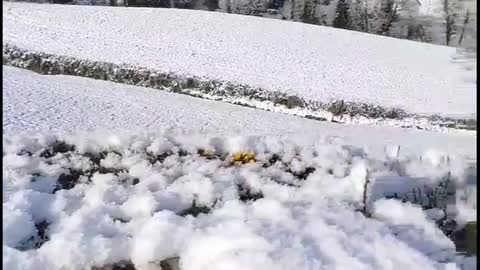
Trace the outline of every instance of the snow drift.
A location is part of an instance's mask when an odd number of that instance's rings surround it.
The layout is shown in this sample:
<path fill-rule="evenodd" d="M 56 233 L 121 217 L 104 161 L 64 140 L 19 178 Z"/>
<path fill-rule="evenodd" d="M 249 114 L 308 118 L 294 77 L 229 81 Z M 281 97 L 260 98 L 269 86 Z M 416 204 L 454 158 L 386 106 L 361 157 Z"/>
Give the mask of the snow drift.
<path fill-rule="evenodd" d="M 3 136 L 3 266 L 8 269 L 85 269 L 125 264 L 136 269 L 161 269 L 167 259 L 177 261 L 182 270 L 215 269 L 459 269 L 464 265 L 477 266 L 472 260 L 455 254 L 455 244 L 436 225 L 441 218 L 456 219 L 462 225 L 459 212 L 467 210 L 476 211 L 476 206 L 459 197 L 443 212 L 444 206 L 422 211 L 422 205 L 368 195 L 367 217 L 362 213 L 365 181 L 369 179 L 368 187 L 375 187 L 377 178 L 387 177 L 428 179 L 421 184 L 427 187 L 437 186 L 447 177 L 457 190 L 467 190 L 467 165 L 462 159 L 427 153 L 420 157 L 389 153 L 381 160 L 371 158 L 360 149 L 323 140 L 317 141 L 314 147 L 302 147 L 279 137 L 213 137 L 167 133 L 101 134 L 62 136 Z M 243 158 L 235 153 L 251 153 Z M 456 208 L 456 201 L 464 208 Z"/>

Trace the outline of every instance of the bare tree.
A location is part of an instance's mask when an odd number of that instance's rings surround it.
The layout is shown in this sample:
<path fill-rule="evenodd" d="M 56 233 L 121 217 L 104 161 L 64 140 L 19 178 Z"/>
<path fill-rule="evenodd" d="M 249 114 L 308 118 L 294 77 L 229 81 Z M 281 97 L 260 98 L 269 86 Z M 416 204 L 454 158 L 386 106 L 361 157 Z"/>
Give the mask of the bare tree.
<path fill-rule="evenodd" d="M 388 34 L 393 23 L 397 18 L 398 5 L 392 0 L 384 0 L 386 1 L 382 1 L 380 5 L 380 9 L 377 15 L 381 21 L 379 27 L 376 32 L 379 34 L 387 35 Z"/>
<path fill-rule="evenodd" d="M 465 31 L 469 22 L 470 16 L 469 10 L 467 9 L 465 13 L 465 18 L 464 18 L 462 30 L 459 38 L 458 45 L 461 46 L 461 45 Z"/>
<path fill-rule="evenodd" d="M 365 23 L 365 27 L 367 34 L 369 31 L 369 24 L 368 15 L 369 17 L 368 12 L 368 0 L 363 0 L 365 6 L 364 15 Z"/>
<path fill-rule="evenodd" d="M 457 54 L 455 57 L 456 60 L 460 60 L 463 62 L 468 61 L 466 62 L 476 63 L 476 51 L 477 47 L 476 42 L 477 41 L 476 34 L 476 0 L 461 0 L 462 7 L 465 11 L 462 25 L 462 29 L 459 38 L 458 43 Z"/>
<path fill-rule="evenodd" d="M 456 33 L 456 27 L 455 23 L 457 14 L 456 15 L 456 11 L 454 7 L 454 1 L 456 0 L 443 0 L 442 5 L 445 16 L 445 44 L 448 46 Z"/>

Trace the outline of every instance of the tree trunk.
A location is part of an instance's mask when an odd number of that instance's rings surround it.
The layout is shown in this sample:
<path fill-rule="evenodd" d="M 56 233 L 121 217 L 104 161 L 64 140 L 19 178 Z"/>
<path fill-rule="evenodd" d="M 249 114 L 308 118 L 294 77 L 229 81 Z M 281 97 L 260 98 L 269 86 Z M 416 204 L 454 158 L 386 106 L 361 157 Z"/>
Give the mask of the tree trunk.
<path fill-rule="evenodd" d="M 231 2 L 230 1 L 232 0 L 226 0 L 226 5 L 227 5 L 226 9 L 227 13 L 231 13 Z"/>
<path fill-rule="evenodd" d="M 291 11 L 290 20 L 293 20 L 294 18 L 295 5 L 295 3 L 296 5 L 295 0 L 291 0 Z"/>
<path fill-rule="evenodd" d="M 366 33 L 369 33 L 369 28 L 368 13 L 368 0 L 364 0 L 365 6 L 365 23 Z"/>
<path fill-rule="evenodd" d="M 464 22 L 462 31 L 459 38 L 459 42 L 458 45 L 460 46 L 463 39 L 463 38 L 467 25 L 468 24 L 470 15 L 469 10 L 466 10 L 466 13 Z"/>
<path fill-rule="evenodd" d="M 449 45 L 453 35 L 454 27 L 454 23 L 455 19 L 453 15 L 450 11 L 449 6 L 450 8 L 450 4 L 449 0 L 444 0 L 443 3 L 443 7 L 445 15 L 445 39 L 447 47 Z"/>

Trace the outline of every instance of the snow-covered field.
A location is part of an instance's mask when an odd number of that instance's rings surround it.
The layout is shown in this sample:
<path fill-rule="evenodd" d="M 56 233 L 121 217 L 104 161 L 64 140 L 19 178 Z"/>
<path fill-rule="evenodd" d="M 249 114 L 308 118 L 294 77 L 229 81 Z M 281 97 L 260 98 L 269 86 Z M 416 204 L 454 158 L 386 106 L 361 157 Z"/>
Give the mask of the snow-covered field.
<path fill-rule="evenodd" d="M 44 76 L 21 69 L 3 66 L 3 133 L 14 134 L 25 131 L 42 133 L 61 132 L 75 133 L 98 130 L 111 131 L 153 131 L 168 128 L 181 129 L 185 132 L 223 135 L 225 136 L 237 134 L 250 135 L 282 135 L 287 136 L 303 144 L 308 144 L 318 138 L 326 136 L 335 137 L 347 144 L 361 147 L 373 155 L 383 154 L 385 146 L 401 145 L 401 152 L 419 154 L 432 149 L 476 160 L 476 132 L 460 132 L 442 133 L 376 126 L 352 126 L 306 119 L 298 117 L 248 108 L 145 88 L 130 86 L 108 82 L 69 76 Z"/>
<path fill-rule="evenodd" d="M 444 134 L 373 126 L 357 127 L 311 120 L 143 88 L 68 76 L 44 76 L 29 71 L 3 66 L 3 124 L 4 134 L 3 179 L 4 268 L 9 269 L 84 269 L 121 263 L 133 264 L 138 269 L 158 269 L 164 259 L 177 258 L 182 269 L 474 269 L 476 257 L 466 258 L 456 255 L 454 243 L 439 230 L 434 221 L 444 216 L 440 208 L 449 201 L 448 214 L 461 225 L 476 219 L 476 176 L 471 175 L 466 158 L 476 156 L 475 136 L 461 134 Z M 456 195 L 431 210 L 421 210 L 422 201 L 411 204 L 382 198 L 395 192 L 411 198 L 410 192 L 419 187 L 426 192 L 446 179 L 448 172 L 457 189 Z M 232 164 L 235 153 L 255 153 L 255 162 L 247 164 Z M 368 174 L 368 210 L 372 216 L 368 218 L 361 213 L 364 187 Z M 195 217 L 184 214 L 194 200 L 207 213 Z M 58 137 L 47 135 L 53 133 L 64 133 Z M 67 145 L 58 144 L 56 140 L 66 141 Z"/>
<path fill-rule="evenodd" d="M 3 217 L 3 268 L 18 270 L 119 270 L 166 270 L 168 263 L 182 270 L 331 270 L 402 270 L 407 269 L 476 270 L 476 256 L 466 257 L 457 252 L 473 252 L 464 234 L 476 217 L 476 132 L 456 130 L 446 133 L 397 128 L 389 126 L 349 125 L 314 120 L 141 87 L 65 75 L 42 75 L 26 70 L 3 65 L 3 165 L 2 169 Z M 25 49 L 92 60 L 135 65 L 183 74 L 240 82 L 321 101 L 332 98 L 373 103 L 406 109 L 412 112 L 467 116 L 475 113 L 476 89 L 467 83 L 460 83 L 461 76 L 468 75 L 449 61 L 453 49 L 307 25 L 224 14 L 171 9 L 111 8 L 40 5 L 3 2 L 4 42 Z"/>
<path fill-rule="evenodd" d="M 278 90 L 310 100 L 326 102 L 334 99 L 375 104 L 387 107 L 399 107 L 410 113 L 446 115 L 460 117 L 476 114 L 476 76 L 473 71 L 467 72 L 458 64 L 454 64 L 452 60 L 455 49 L 312 25 L 236 15 L 187 10 L 109 7 L 47 5 L 5 2 L 3 6 L 3 42 L 25 49 L 98 61 L 129 64 L 189 76 L 194 76 L 240 83 L 273 91 Z"/>

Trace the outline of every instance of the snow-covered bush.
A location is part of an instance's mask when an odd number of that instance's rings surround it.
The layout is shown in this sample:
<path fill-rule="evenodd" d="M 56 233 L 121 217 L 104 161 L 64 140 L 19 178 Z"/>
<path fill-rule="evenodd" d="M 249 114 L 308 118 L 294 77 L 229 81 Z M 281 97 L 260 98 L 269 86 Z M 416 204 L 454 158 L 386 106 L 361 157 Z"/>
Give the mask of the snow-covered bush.
<path fill-rule="evenodd" d="M 194 96 L 222 101 L 262 109 L 267 108 L 290 113 L 322 121 L 329 121 L 363 123 L 368 122 L 379 124 L 383 121 L 388 125 L 398 125 L 402 127 L 407 127 L 423 129 L 443 129 L 447 128 L 470 129 L 476 129 L 476 119 L 451 119 L 434 115 L 426 117 L 408 113 L 399 108 L 389 108 L 373 104 L 335 100 L 321 102 L 312 100 L 306 100 L 298 96 L 288 94 L 278 91 L 272 91 L 241 84 L 226 81 L 208 80 L 203 78 L 182 76 L 174 73 L 162 72 L 155 70 L 134 66 L 122 65 L 96 61 L 92 61 L 26 50 L 7 44 L 3 44 L 3 64 L 28 69 L 39 73 L 52 75 L 59 74 L 79 76 L 128 84 L 159 89 Z M 391 124 L 390 120 L 396 121 Z"/>

